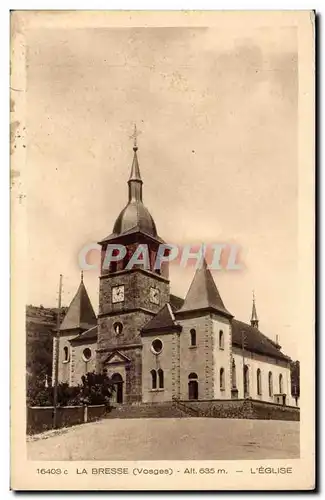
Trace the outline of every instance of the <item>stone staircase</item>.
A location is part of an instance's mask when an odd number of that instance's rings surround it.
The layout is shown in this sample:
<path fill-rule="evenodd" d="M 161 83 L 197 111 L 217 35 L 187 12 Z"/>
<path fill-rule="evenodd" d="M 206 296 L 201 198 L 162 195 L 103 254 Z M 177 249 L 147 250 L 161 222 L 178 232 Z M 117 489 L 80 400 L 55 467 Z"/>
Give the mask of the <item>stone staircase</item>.
<path fill-rule="evenodd" d="M 185 405 L 180 405 L 174 401 L 172 402 L 150 403 L 142 403 L 129 405 L 125 404 L 118 405 L 114 405 L 111 410 L 106 416 L 105 418 L 122 418 L 126 419 L 137 418 L 182 418 L 184 417 L 199 416 L 186 410 Z"/>

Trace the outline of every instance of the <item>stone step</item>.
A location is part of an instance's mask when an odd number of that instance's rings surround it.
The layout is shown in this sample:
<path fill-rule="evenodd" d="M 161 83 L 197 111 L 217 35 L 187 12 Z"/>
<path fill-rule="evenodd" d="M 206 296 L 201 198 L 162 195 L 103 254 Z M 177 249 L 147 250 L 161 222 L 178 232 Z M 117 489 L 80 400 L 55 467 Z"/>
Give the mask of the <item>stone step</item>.
<path fill-rule="evenodd" d="M 134 405 L 129 405 L 125 404 L 116 406 L 108 413 L 106 418 L 173 418 L 179 418 L 188 416 L 185 412 L 178 408 L 172 403 L 152 403 L 154 404 L 146 403 Z"/>

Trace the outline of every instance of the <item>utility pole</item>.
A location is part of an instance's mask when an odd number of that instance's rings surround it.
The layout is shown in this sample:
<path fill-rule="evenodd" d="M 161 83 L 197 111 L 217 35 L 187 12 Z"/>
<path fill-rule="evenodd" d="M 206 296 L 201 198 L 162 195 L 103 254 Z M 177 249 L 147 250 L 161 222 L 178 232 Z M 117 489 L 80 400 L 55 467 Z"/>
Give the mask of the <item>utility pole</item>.
<path fill-rule="evenodd" d="M 60 331 L 60 319 L 61 305 L 62 283 L 62 274 L 60 274 L 58 302 L 57 321 L 55 349 L 54 363 L 55 361 L 54 374 L 54 399 L 53 422 L 53 428 L 55 429 L 57 426 L 57 417 L 58 395 L 58 377 L 59 361 L 59 357 L 60 349 L 59 351 Z"/>
<path fill-rule="evenodd" d="M 247 337 L 246 336 L 244 330 L 242 330 L 241 333 L 242 354 L 243 370 L 243 398 L 247 397 L 246 396 L 245 393 L 246 393 L 245 374 L 245 349 Z"/>

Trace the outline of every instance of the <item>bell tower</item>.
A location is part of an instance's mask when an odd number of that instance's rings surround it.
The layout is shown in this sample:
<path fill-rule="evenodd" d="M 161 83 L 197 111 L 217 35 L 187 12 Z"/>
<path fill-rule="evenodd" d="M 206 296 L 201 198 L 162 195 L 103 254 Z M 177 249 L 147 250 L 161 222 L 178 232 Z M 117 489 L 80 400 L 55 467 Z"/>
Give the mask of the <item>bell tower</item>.
<path fill-rule="evenodd" d="M 137 152 L 136 133 L 133 149 L 133 159 L 130 176 L 128 182 L 128 202 L 117 218 L 111 234 L 100 242 L 102 249 L 101 269 L 99 293 L 98 337 L 97 366 L 98 370 L 106 369 L 111 376 L 119 380 L 118 391 L 120 402 L 136 402 L 142 400 L 142 346 L 140 332 L 141 328 L 169 301 L 169 288 L 168 265 L 160 269 L 155 269 L 155 263 L 159 246 L 164 241 L 158 236 L 155 223 L 147 208 L 143 205 L 142 194 L 143 182 L 141 178 Z M 122 259 L 107 263 L 106 255 L 107 250 L 112 251 L 112 245 L 122 245 L 126 250 Z M 133 265 L 135 255 L 138 255 L 137 263 Z M 117 254 L 118 250 L 113 250 L 113 256 Z M 143 264 L 139 263 L 142 256 Z"/>

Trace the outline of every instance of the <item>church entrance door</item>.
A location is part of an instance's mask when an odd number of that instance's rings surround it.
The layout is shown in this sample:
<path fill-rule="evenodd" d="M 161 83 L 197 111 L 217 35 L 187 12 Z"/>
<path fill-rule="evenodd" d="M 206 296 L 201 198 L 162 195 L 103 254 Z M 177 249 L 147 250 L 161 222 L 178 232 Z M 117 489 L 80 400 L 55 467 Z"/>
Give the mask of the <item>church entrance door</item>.
<path fill-rule="evenodd" d="M 116 403 L 123 403 L 123 379 L 121 375 L 117 373 L 116 373 L 112 376 L 112 380 L 114 385 L 115 391 L 115 395 L 114 400 L 115 398 Z"/>
<path fill-rule="evenodd" d="M 188 394 L 189 400 L 197 400 L 198 398 L 198 382 L 195 380 L 190 380 L 188 384 L 188 390 L 189 396 Z"/>

